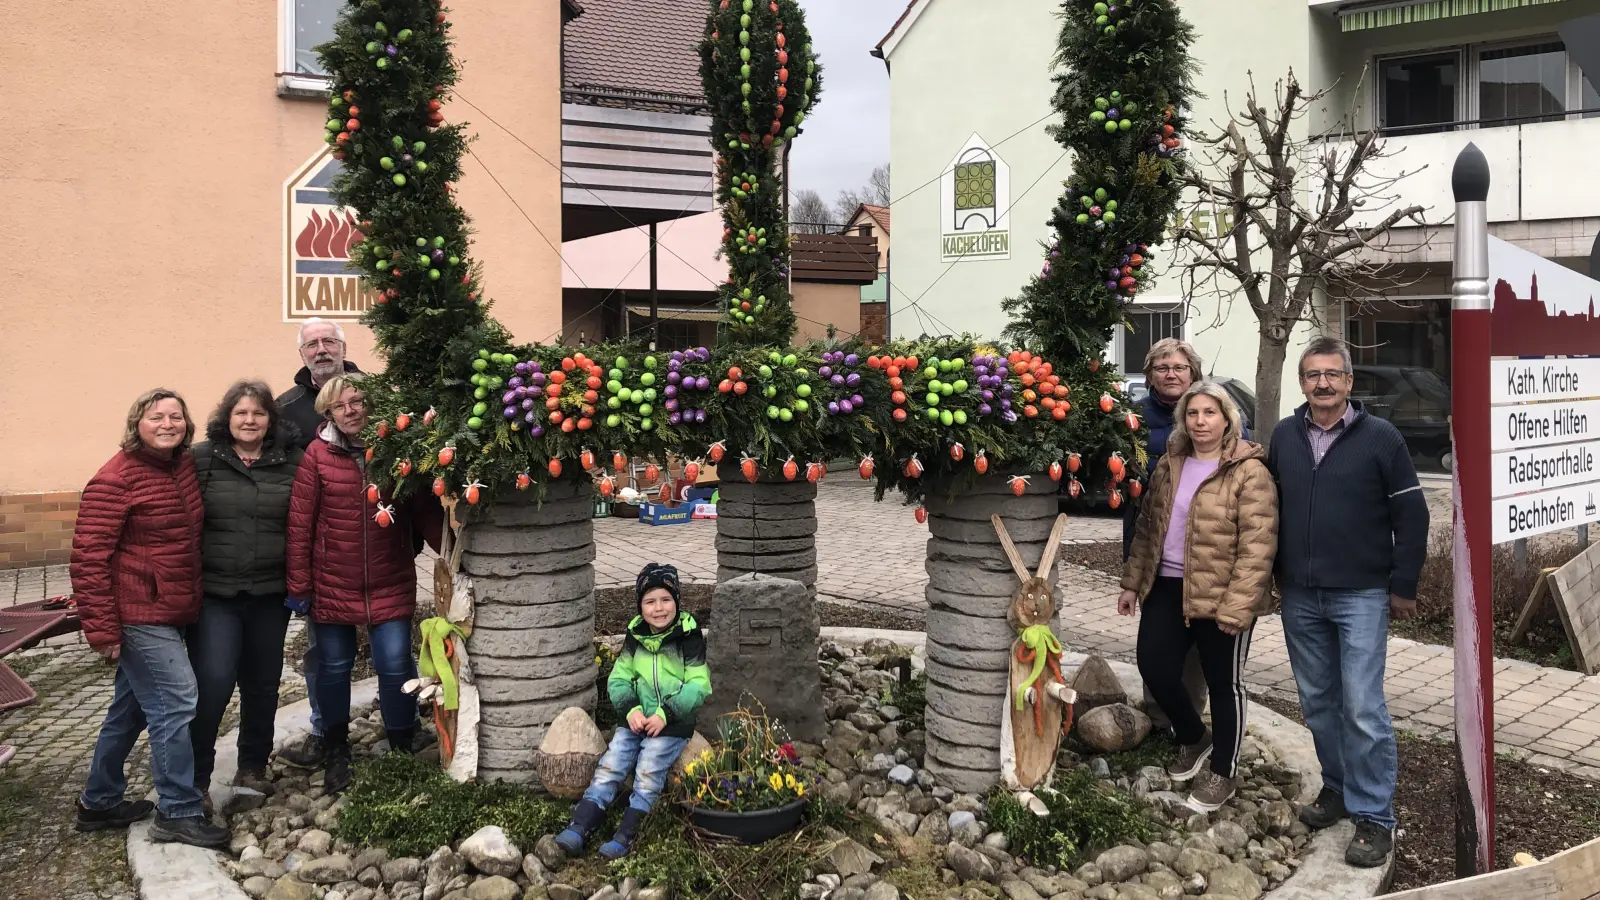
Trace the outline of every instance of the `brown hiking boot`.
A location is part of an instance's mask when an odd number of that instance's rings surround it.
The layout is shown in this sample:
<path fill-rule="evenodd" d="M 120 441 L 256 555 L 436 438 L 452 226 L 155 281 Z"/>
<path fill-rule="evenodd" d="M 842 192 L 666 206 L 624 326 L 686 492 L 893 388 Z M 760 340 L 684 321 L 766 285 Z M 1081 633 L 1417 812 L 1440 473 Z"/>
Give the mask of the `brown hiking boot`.
<path fill-rule="evenodd" d="M 1209 769 L 1204 769 L 1196 776 L 1187 800 L 1187 805 L 1198 812 L 1207 813 L 1217 810 L 1233 797 L 1237 789 L 1236 780 L 1222 777 Z"/>
<path fill-rule="evenodd" d="M 1177 759 L 1168 769 L 1168 773 L 1171 778 L 1182 781 L 1195 778 L 1212 754 L 1213 736 L 1208 728 L 1201 740 L 1195 744 L 1181 746 Z"/>
<path fill-rule="evenodd" d="M 264 768 L 241 768 L 237 773 L 233 782 L 234 786 L 248 789 L 270 797 L 275 793 L 275 784 L 268 779 Z"/>

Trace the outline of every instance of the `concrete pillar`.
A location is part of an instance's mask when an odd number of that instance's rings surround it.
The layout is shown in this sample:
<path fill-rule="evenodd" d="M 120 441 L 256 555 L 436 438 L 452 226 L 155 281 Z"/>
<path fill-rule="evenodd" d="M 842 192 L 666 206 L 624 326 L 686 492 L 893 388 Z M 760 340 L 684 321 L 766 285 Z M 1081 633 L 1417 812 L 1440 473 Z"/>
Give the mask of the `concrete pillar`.
<path fill-rule="evenodd" d="M 738 462 L 726 460 L 717 467 L 720 481 L 717 524 L 718 582 L 723 584 L 749 572 L 801 582 L 814 597 L 817 572 L 815 537 L 817 526 L 815 505 L 816 485 L 805 480 L 803 474 L 791 483 L 778 471 L 763 472 L 754 485 L 742 473 Z"/>
<path fill-rule="evenodd" d="M 587 480 L 565 479 L 550 483 L 542 506 L 533 492 L 508 494 L 483 511 L 466 529 L 460 577 L 470 577 L 476 610 L 473 631 L 467 642 L 469 658 L 481 698 L 479 781 L 537 782 L 533 758 L 551 721 L 565 708 L 576 706 L 593 713 L 596 698 L 594 652 L 594 547 L 591 490 Z"/>
<path fill-rule="evenodd" d="M 1022 498 L 1013 495 L 1004 475 L 987 475 L 948 501 L 942 486 L 932 486 L 925 504 L 931 536 L 927 546 L 927 742 L 926 767 L 938 782 L 958 792 L 981 793 L 999 782 L 1001 721 L 1008 685 L 1010 646 L 1016 635 L 1006 617 L 1013 593 L 1020 585 L 989 518 L 999 514 L 1025 563 L 1033 570 L 1039 563 L 1058 512 L 1056 484 L 1041 474 L 1033 476 Z M 1051 625 L 1062 638 L 1058 618 Z M 1055 569 L 1046 576 L 1055 584 Z"/>

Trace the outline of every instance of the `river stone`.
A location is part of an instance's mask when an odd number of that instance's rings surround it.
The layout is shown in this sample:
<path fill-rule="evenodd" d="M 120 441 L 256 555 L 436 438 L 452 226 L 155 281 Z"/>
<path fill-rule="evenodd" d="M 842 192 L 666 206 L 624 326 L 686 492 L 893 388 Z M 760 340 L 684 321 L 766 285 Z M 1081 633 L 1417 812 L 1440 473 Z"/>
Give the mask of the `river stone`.
<path fill-rule="evenodd" d="M 299 879 L 295 874 L 285 874 L 276 881 L 266 895 L 265 900 L 311 900 L 314 889 L 313 885 Z"/>
<path fill-rule="evenodd" d="M 1274 801 L 1268 803 L 1258 811 L 1257 816 L 1262 827 L 1268 835 L 1277 836 L 1288 834 L 1293 828 L 1296 823 L 1296 817 L 1292 807 L 1287 801 Z"/>
<path fill-rule="evenodd" d="M 884 862 L 883 858 L 869 850 L 858 842 L 841 834 L 835 834 L 829 837 L 836 842 L 828 854 L 828 860 L 841 878 L 848 878 L 858 875 L 870 874 L 873 867 Z"/>
<path fill-rule="evenodd" d="M 397 882 L 414 881 L 419 880 L 422 870 L 422 860 L 410 857 L 404 857 L 384 863 L 380 868 L 385 883 L 392 884 Z"/>
<path fill-rule="evenodd" d="M 1248 833 L 1239 825 L 1230 821 L 1220 821 L 1211 827 L 1210 833 L 1217 843 L 1220 852 L 1231 855 L 1244 850 L 1250 839 Z"/>
<path fill-rule="evenodd" d="M 1208 891 L 1206 896 L 1228 897 L 1237 900 L 1258 900 L 1263 893 L 1257 875 L 1245 866 L 1237 863 L 1229 863 L 1218 867 L 1207 874 Z"/>
<path fill-rule="evenodd" d="M 1129 750 L 1139 745 L 1148 735 L 1152 726 L 1149 717 L 1124 702 L 1090 709 L 1076 725 L 1079 736 L 1090 747 L 1105 752 L 1117 752 Z"/>
<path fill-rule="evenodd" d="M 536 763 L 540 781 L 546 790 L 558 797 L 577 800 L 591 783 L 597 765 L 607 746 L 599 730 L 584 709 L 570 706 L 556 716 L 544 733 Z M 482 870 L 490 874 L 515 874 L 496 871 Z"/>
<path fill-rule="evenodd" d="M 1034 887 L 1024 880 L 1019 879 L 1003 882 L 1001 888 L 1008 900 L 1044 900 L 1044 898 Z"/>
<path fill-rule="evenodd" d="M 994 864 L 985 856 L 958 843 L 946 845 L 945 858 L 946 863 L 961 881 L 985 881 L 993 877 L 995 873 Z"/>
<path fill-rule="evenodd" d="M 522 890 L 517 883 L 501 875 L 494 875 L 472 884 L 466 891 L 466 900 L 519 900 L 522 896 Z"/>
<path fill-rule="evenodd" d="M 543 865 L 552 872 L 559 871 L 565 864 L 567 860 L 565 853 L 555 841 L 553 835 L 544 835 L 539 838 L 534 847 L 533 852 Z M 554 897 L 554 891 L 552 885 L 552 897 Z"/>
<path fill-rule="evenodd" d="M 353 880 L 356 875 L 352 859 L 344 854 L 336 854 L 326 857 L 309 860 L 301 865 L 295 873 L 301 880 L 317 884 L 336 884 L 340 882 Z"/>
<path fill-rule="evenodd" d="M 458 849 L 459 854 L 480 873 L 493 876 L 513 876 L 521 870 L 522 852 L 509 839 L 499 826 L 490 825 L 479 829 L 461 843 Z M 547 781 L 544 786 L 550 787 Z"/>
<path fill-rule="evenodd" d="M 1090 709 L 1115 704 L 1128 704 L 1128 696 L 1115 673 L 1106 661 L 1098 655 L 1090 655 L 1080 667 L 1072 680 L 1072 687 L 1077 693 L 1077 700 L 1074 706 L 1075 719 L 1081 719 Z"/>
<path fill-rule="evenodd" d="M 245 893 L 256 900 L 266 897 L 273 887 L 273 881 L 261 875 L 255 875 L 245 879 L 241 886 Z"/>
<path fill-rule="evenodd" d="M 314 857 L 325 856 L 331 851 L 333 840 L 331 834 L 319 829 L 313 829 L 303 834 L 297 844 L 297 849 Z"/>
<path fill-rule="evenodd" d="M 1174 871 L 1187 878 L 1197 874 L 1209 876 L 1212 871 L 1230 863 L 1227 858 L 1219 854 L 1192 848 L 1185 848 L 1179 854 L 1173 865 Z"/>
<path fill-rule="evenodd" d="M 1150 859 L 1148 852 L 1133 846 L 1119 846 L 1104 851 L 1096 858 L 1095 863 L 1100 870 L 1106 882 L 1121 883 L 1145 872 L 1148 867 Z"/>
<path fill-rule="evenodd" d="M 709 730 L 719 716 L 738 707 L 750 694 L 765 707 L 766 714 L 782 724 L 791 737 L 805 742 L 820 743 L 827 727 L 817 651 L 820 627 L 816 606 L 805 584 L 795 581 L 749 573 L 717 585 L 713 595 L 712 621 L 718 624 L 707 632 L 706 649 L 712 683 L 733 687 L 715 691 L 700 712 L 700 722 Z"/>

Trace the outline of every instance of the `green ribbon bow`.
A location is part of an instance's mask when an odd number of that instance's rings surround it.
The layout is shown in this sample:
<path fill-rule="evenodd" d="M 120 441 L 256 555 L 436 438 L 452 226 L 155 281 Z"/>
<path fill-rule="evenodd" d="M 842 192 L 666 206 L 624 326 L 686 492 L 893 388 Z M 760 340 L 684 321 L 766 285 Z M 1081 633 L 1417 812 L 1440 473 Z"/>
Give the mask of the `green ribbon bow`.
<path fill-rule="evenodd" d="M 1019 712 L 1024 709 L 1027 690 L 1039 681 L 1047 662 L 1047 653 L 1058 656 L 1063 652 L 1063 646 L 1050 630 L 1049 625 L 1032 625 L 1022 631 L 1020 639 L 1023 644 L 1035 653 L 1031 671 L 1027 679 L 1016 689 L 1015 708 Z"/>
<path fill-rule="evenodd" d="M 456 710 L 459 706 L 459 688 L 451 663 L 446 654 L 446 641 L 452 637 L 465 638 L 464 632 L 455 624 L 442 617 L 434 617 L 424 620 L 419 626 L 423 643 L 419 655 L 419 675 L 438 678 L 444 698 L 443 705 L 446 710 Z"/>

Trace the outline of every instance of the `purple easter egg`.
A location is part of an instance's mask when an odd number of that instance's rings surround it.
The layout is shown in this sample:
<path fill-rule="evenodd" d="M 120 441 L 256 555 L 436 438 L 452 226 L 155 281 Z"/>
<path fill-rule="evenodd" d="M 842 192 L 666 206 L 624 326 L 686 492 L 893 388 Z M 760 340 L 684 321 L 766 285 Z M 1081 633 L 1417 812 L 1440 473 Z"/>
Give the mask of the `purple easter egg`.
<path fill-rule="evenodd" d="M 836 386 L 841 386 L 844 384 L 845 380 L 843 376 L 838 374 L 831 375 L 830 382 Z"/>
<path fill-rule="evenodd" d="M 398 48 L 394 45 L 390 44 L 385 47 L 385 51 L 386 55 L 392 58 L 398 56 Z"/>
<path fill-rule="evenodd" d="M 525 362 L 517 362 L 514 368 L 518 375 L 526 375 L 529 370 L 528 364 Z"/>
<path fill-rule="evenodd" d="M 542 425 L 534 424 L 529 431 L 529 435 L 534 438 L 541 437 L 544 433 L 544 429 Z"/>
<path fill-rule="evenodd" d="M 677 412 L 671 412 L 669 416 L 669 422 L 674 425 L 681 424 L 683 417 L 681 413 Z"/>
<path fill-rule="evenodd" d="M 537 385 L 527 389 L 529 395 L 535 397 L 543 396 L 543 389 Z"/>
<path fill-rule="evenodd" d="M 841 414 L 848 414 L 854 411 L 854 405 L 848 400 L 842 400 L 838 402 L 838 409 Z"/>
<path fill-rule="evenodd" d="M 992 407 L 987 403 L 983 403 L 978 406 L 978 414 L 981 416 L 989 415 L 992 411 Z"/>
<path fill-rule="evenodd" d="M 859 359 L 857 355 L 853 353 L 845 355 L 844 361 L 846 366 L 855 366 L 859 364 Z"/>
<path fill-rule="evenodd" d="M 847 385 L 853 388 L 859 385 L 861 379 L 859 374 L 851 373 L 845 379 Z"/>
<path fill-rule="evenodd" d="M 522 387 L 525 383 L 523 378 L 519 376 L 514 376 L 507 380 L 507 385 L 512 388 Z"/>
<path fill-rule="evenodd" d="M 679 384 L 682 380 L 682 375 L 677 371 L 669 371 L 666 377 L 667 382 L 671 385 Z"/>
<path fill-rule="evenodd" d="M 827 406 L 827 411 L 833 415 L 839 415 L 841 408 L 839 403 L 830 401 Z"/>
<path fill-rule="evenodd" d="M 981 394 L 984 401 L 992 401 L 994 398 L 994 392 L 989 389 L 984 389 Z"/>
<path fill-rule="evenodd" d="M 514 419 L 518 415 L 519 409 L 514 405 L 507 405 L 502 412 L 505 419 Z"/>
<path fill-rule="evenodd" d="M 704 423 L 706 420 L 706 411 L 703 409 L 698 409 L 694 411 L 694 416 L 696 423 Z"/>
<path fill-rule="evenodd" d="M 517 396 L 515 390 L 508 390 L 503 394 L 502 401 L 503 404 L 511 404 L 515 402 Z"/>
<path fill-rule="evenodd" d="M 538 371 L 536 367 L 530 378 L 533 384 L 541 386 L 545 384 L 547 379 L 545 375 L 542 372 Z"/>
<path fill-rule="evenodd" d="M 669 383 L 663 390 L 664 395 L 668 398 L 675 398 L 678 394 L 678 386 Z"/>
<path fill-rule="evenodd" d="M 537 422 L 538 418 L 536 411 L 530 410 L 524 414 L 524 421 L 531 425 Z"/>
<path fill-rule="evenodd" d="M 669 373 L 675 374 L 678 373 L 682 366 L 681 360 L 677 358 L 674 358 L 669 361 L 668 366 Z"/>
<path fill-rule="evenodd" d="M 818 369 L 818 374 L 823 377 L 830 377 L 834 372 L 830 366 L 824 365 Z"/>
<path fill-rule="evenodd" d="M 696 378 L 696 388 L 702 391 L 706 391 L 710 389 L 710 379 L 706 376 L 700 376 Z"/>
<path fill-rule="evenodd" d="M 853 405 L 857 407 L 860 407 L 864 405 L 864 399 L 859 394 L 855 394 L 850 399 Z"/>

